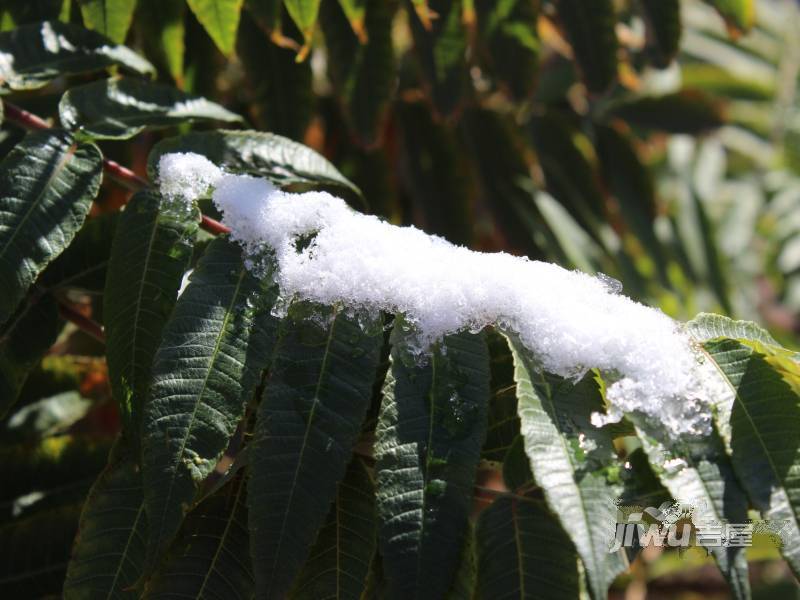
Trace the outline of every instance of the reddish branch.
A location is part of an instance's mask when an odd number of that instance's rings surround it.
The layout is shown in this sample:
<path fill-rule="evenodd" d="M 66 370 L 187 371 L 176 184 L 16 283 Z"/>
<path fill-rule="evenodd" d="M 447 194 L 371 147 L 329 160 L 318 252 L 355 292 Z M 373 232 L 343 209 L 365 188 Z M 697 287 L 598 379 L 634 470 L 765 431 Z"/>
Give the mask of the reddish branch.
<path fill-rule="evenodd" d="M 102 343 L 105 343 L 105 336 L 103 328 L 100 324 L 81 313 L 77 308 L 70 304 L 58 299 L 59 305 L 59 313 L 62 318 L 74 324 L 80 329 Z"/>
<path fill-rule="evenodd" d="M 131 191 L 137 191 L 148 186 L 148 181 L 128 168 L 112 160 L 105 158 L 103 162 L 104 171 L 116 182 Z M 26 129 L 47 129 L 51 127 L 49 123 L 40 117 L 15 105 L 4 102 L 4 110 L 6 119 Z M 210 233 L 217 234 L 229 233 L 230 229 L 218 221 L 202 214 L 201 227 Z"/>

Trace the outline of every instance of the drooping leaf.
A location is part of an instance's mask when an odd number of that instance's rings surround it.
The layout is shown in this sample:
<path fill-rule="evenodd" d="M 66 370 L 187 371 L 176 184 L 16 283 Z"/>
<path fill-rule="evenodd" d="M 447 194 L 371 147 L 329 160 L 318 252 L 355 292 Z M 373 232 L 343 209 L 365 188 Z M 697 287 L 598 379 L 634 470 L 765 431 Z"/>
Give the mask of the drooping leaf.
<path fill-rule="evenodd" d="M 514 100 L 521 101 L 528 97 L 533 91 L 539 64 L 540 41 L 537 32 L 538 2 L 529 0 L 477 0 L 475 6 L 481 37 L 485 44 L 491 71 L 508 91 Z"/>
<path fill-rule="evenodd" d="M 322 3 L 321 22 L 329 55 L 329 74 L 347 118 L 357 139 L 367 146 L 375 144 L 378 140 L 386 107 L 391 98 L 395 81 L 395 70 L 392 40 L 392 22 L 397 3 L 393 0 L 364 0 L 361 30 L 367 35 L 366 41 L 360 40 L 354 35 L 343 11 L 336 2 L 328 1 Z"/>
<path fill-rule="evenodd" d="M 50 295 L 45 295 L 34 302 L 23 304 L 0 331 L 0 419 L 4 416 L 16 401 L 24 383 L 32 369 L 55 341 L 60 329 L 56 300 Z"/>
<path fill-rule="evenodd" d="M 276 323 L 270 312 L 276 293 L 269 277 L 259 280 L 244 267 L 241 249 L 227 239 L 217 238 L 207 248 L 164 328 L 162 340 L 154 359 L 150 392 L 143 414 L 142 433 L 142 470 L 149 532 L 148 567 L 153 566 L 180 527 L 184 514 L 194 501 L 199 484 L 210 474 L 225 450 L 244 412 L 245 405 L 258 383 L 261 371 L 267 363 L 273 343 Z"/>
<path fill-rule="evenodd" d="M 501 496 L 482 512 L 476 527 L 476 542 L 478 563 L 477 598 L 484 600 L 512 598 L 528 599 L 563 598 L 578 598 L 580 589 L 577 561 L 572 544 L 562 528 L 549 512 L 542 501 L 512 496 Z"/>
<path fill-rule="evenodd" d="M 566 116 L 553 111 L 531 118 L 530 131 L 539 162 L 543 170 L 547 189 L 564 207 L 575 220 L 592 238 L 599 242 L 598 224 L 604 219 L 605 203 L 594 166 L 587 153 L 590 148 L 588 140 L 570 121 Z"/>
<path fill-rule="evenodd" d="M 219 49 L 224 55 L 229 56 L 233 53 L 243 0 L 187 0 L 189 7 Z"/>
<path fill-rule="evenodd" d="M 715 398 L 714 419 L 732 463 L 736 476 L 747 493 L 753 506 L 767 519 L 784 523 L 782 554 L 795 574 L 800 573 L 800 480 L 797 476 L 800 462 L 796 432 L 800 424 L 800 370 L 791 353 L 777 346 L 769 345 L 757 339 L 703 338 L 698 338 L 709 358 L 714 361 L 728 392 Z M 753 329 L 746 324 L 732 324 L 727 329 Z"/>
<path fill-rule="evenodd" d="M 141 410 L 148 394 L 153 357 L 159 345 L 163 328 L 175 304 L 182 277 L 188 267 L 199 220 L 199 211 L 165 201 L 156 193 L 144 191 L 134 196 L 122 214 L 109 259 L 109 270 L 103 299 L 109 379 L 114 397 L 119 405 L 125 431 L 133 446 L 137 446 Z"/>
<path fill-rule="evenodd" d="M 716 432 L 706 437 L 703 441 L 692 446 L 688 444 L 677 444 L 658 439 L 660 431 L 653 427 L 642 427 L 637 430 L 644 449 L 657 476 L 676 501 L 694 508 L 693 522 L 698 523 L 731 523 L 738 524 L 747 523 L 747 499 L 736 478 Z M 707 549 L 714 556 L 721 571 L 731 587 L 733 597 L 742 599 L 751 597 L 748 576 L 748 566 L 744 548 L 733 546 L 712 546 Z"/>
<path fill-rule="evenodd" d="M 261 598 L 285 597 L 301 568 L 336 496 L 337 483 L 343 478 L 371 398 L 383 340 L 381 320 L 373 320 L 364 330 L 356 320 L 329 308 L 321 308 L 312 315 L 291 313 L 282 324 L 258 413 L 250 457 L 250 482 L 248 496 L 252 554 L 255 567 L 257 596 Z"/>
<path fill-rule="evenodd" d="M 703 0 L 714 7 L 724 19 L 729 28 L 730 32 L 737 36 L 751 29 L 755 22 L 755 0 Z"/>
<path fill-rule="evenodd" d="M 131 78 L 101 80 L 72 88 L 63 95 L 59 105 L 59 113 L 62 125 L 85 136 L 96 139 L 127 139 L 150 127 L 165 127 L 185 122 L 202 120 L 230 122 L 241 122 L 243 118 L 219 105 L 204 98 L 184 93 L 171 86 L 152 83 Z"/>
<path fill-rule="evenodd" d="M 80 228 L 99 189 L 102 167 L 102 156 L 98 148 L 90 144 L 78 144 L 70 133 L 58 130 L 30 132 L 0 164 L 0 286 L 4 291 L 0 299 L 0 324 L 8 319 L 42 270 L 66 248 Z"/>
<path fill-rule="evenodd" d="M 124 43 L 133 18 L 133 14 L 137 4 L 137 0 L 78 0 L 84 24 L 87 28 L 98 32 L 118 44 Z"/>
<path fill-rule="evenodd" d="M 102 35 L 75 25 L 53 21 L 46 21 L 42 23 L 25 25 L 10 31 L 0 33 L 0 53 L 7 55 L 0 73 L 0 88 L 7 90 L 23 90 L 41 87 L 56 77 L 66 74 L 100 70 L 113 65 L 119 65 L 137 74 L 146 75 L 154 74 L 155 70 L 151 64 L 125 46 L 115 45 Z"/>
<path fill-rule="evenodd" d="M 319 12 L 321 0 L 284 0 L 284 4 L 289 15 L 300 31 L 304 39 L 304 43 L 303 47 L 298 54 L 297 60 L 302 61 L 308 54 Z"/>
<path fill-rule="evenodd" d="M 487 339 L 490 356 L 490 397 L 488 409 L 488 424 L 486 440 L 482 452 L 482 458 L 501 462 L 519 434 L 519 418 L 517 414 L 517 408 L 516 387 L 514 381 L 514 372 L 513 357 L 506 338 L 492 329 L 487 334 Z"/>
<path fill-rule="evenodd" d="M 684 90 L 659 96 L 646 96 L 616 103 L 609 110 L 609 115 L 621 119 L 633 126 L 670 133 L 696 135 L 719 127 L 725 124 L 724 112 L 719 100 L 708 94 L 695 90 Z"/>
<path fill-rule="evenodd" d="M 558 16 L 565 30 L 582 77 L 590 93 L 604 93 L 617 78 L 617 58 L 616 17 L 612 0 L 596 0 L 591 3 L 580 0 L 557 0 L 556 5 Z"/>
<path fill-rule="evenodd" d="M 70 553 L 71 544 L 76 532 L 82 501 L 78 500 L 70 503 L 27 515 L 0 525 L 0 590 L 6 598 L 33 598 L 56 597 L 60 595 Z"/>
<path fill-rule="evenodd" d="M 655 190 L 651 174 L 640 161 L 631 141 L 614 127 L 598 125 L 595 130 L 597 154 L 603 177 L 618 202 L 622 217 L 642 244 L 655 265 L 657 273 L 662 284 L 668 287 L 667 260 L 663 247 L 655 233 L 654 222 L 657 212 Z"/>
<path fill-rule="evenodd" d="M 243 15 L 237 45 L 237 52 L 247 73 L 255 107 L 255 121 L 260 127 L 295 140 L 302 140 L 313 114 L 314 102 L 310 61 L 296 62 L 296 53 L 292 48 L 280 46 L 272 41 L 248 15 Z M 293 39 L 294 31 L 280 34 L 286 39 Z M 295 27 L 290 22 L 288 26 L 291 30 Z"/>
<path fill-rule="evenodd" d="M 343 480 L 339 484 L 335 501 L 311 551 L 308 559 L 298 578 L 292 598 L 314 600 L 324 597 L 358 600 L 365 589 L 367 577 L 376 546 L 376 517 L 374 485 L 363 459 L 356 457 L 352 461 Z"/>
<path fill-rule="evenodd" d="M 375 445 L 379 523 L 379 545 L 390 598 L 442 598 L 451 587 L 460 562 L 461 549 L 467 534 L 474 478 L 486 429 L 486 404 L 489 394 L 489 359 L 485 336 L 467 333 L 446 336 L 441 346 L 435 347 L 425 366 L 417 366 L 410 355 L 401 324 L 396 323 L 393 334 L 392 367 L 386 381 Z"/>
<path fill-rule="evenodd" d="M 160 0 L 139 0 L 139 15 L 137 19 L 142 18 L 144 30 L 148 33 L 144 37 L 143 43 L 148 52 L 148 56 L 156 55 L 158 61 L 163 61 L 176 84 L 182 89 L 184 82 L 185 28 L 184 19 L 187 5 L 183 2 L 169 2 L 165 3 Z"/>
<path fill-rule="evenodd" d="M 214 494 L 207 498 L 189 514 L 179 536 L 158 572 L 148 584 L 143 598 L 152 599 L 183 597 L 200 598 L 224 598 L 234 600 L 249 599 L 253 597 L 253 578 L 252 565 L 249 553 L 249 538 L 247 526 L 246 487 L 243 477 L 236 477 Z"/>
<path fill-rule="evenodd" d="M 596 600 L 607 596 L 608 587 L 616 576 L 627 567 L 624 555 L 609 552 L 608 545 L 613 536 L 612 526 L 616 515 L 614 505 L 622 490 L 615 474 L 617 468 L 612 440 L 608 434 L 590 423 L 591 413 L 603 411 L 603 402 L 597 382 L 591 372 L 577 384 L 541 372 L 527 350 L 516 340 L 511 339 L 514 360 L 521 431 L 535 481 L 542 489 L 547 503 L 572 541 L 585 567 L 591 595 Z"/>
<path fill-rule="evenodd" d="M 473 528 L 470 523 L 469 531 L 466 533 L 464 545 L 463 543 L 459 564 L 452 585 L 446 596 L 446 600 L 471 600 L 475 598 L 476 576 L 475 542 Z"/>
<path fill-rule="evenodd" d="M 518 435 L 509 447 L 502 461 L 502 468 L 503 480 L 508 490 L 515 492 L 533 484 L 533 475 L 531 469 L 530 462 L 525 451 L 525 439 L 522 435 Z"/>
<path fill-rule="evenodd" d="M 682 30 L 680 10 L 680 0 L 641 0 L 641 5 L 644 11 L 645 20 L 647 29 L 647 48 L 652 63 L 659 68 L 667 68 L 678 52 Z"/>
<path fill-rule="evenodd" d="M 204 155 L 212 162 L 233 172 L 251 174 L 267 178 L 276 184 L 285 186 L 294 184 L 309 187 L 328 187 L 361 195 L 357 188 L 343 176 L 330 162 L 313 150 L 301 144 L 275 134 L 251 131 L 231 131 L 220 130 L 211 132 L 193 132 L 183 136 L 166 139 L 156 145 L 148 158 L 148 171 L 152 179 L 156 176 L 158 161 L 161 155 L 171 152 L 194 152 Z"/>
<path fill-rule="evenodd" d="M 366 44 L 369 39 L 369 34 L 365 26 L 365 17 L 369 0 L 339 0 L 339 3 L 347 18 L 354 33 L 362 44 Z"/>
<path fill-rule="evenodd" d="M 146 515 L 144 509 L 140 469 L 126 449 L 115 448 L 108 465 L 95 482 L 89 494 L 81 514 L 78 532 L 64 585 L 64 599 L 71 600 L 98 598 L 136 598 L 137 594 L 133 588 L 140 576 L 145 557 L 146 543 Z"/>
<path fill-rule="evenodd" d="M 466 87 L 467 75 L 465 56 L 467 45 L 466 32 L 461 22 L 462 10 L 462 0 L 429 0 L 427 5 L 438 17 L 427 23 L 418 19 L 409 19 L 422 75 L 437 112 L 443 116 L 451 116 L 459 107 Z"/>

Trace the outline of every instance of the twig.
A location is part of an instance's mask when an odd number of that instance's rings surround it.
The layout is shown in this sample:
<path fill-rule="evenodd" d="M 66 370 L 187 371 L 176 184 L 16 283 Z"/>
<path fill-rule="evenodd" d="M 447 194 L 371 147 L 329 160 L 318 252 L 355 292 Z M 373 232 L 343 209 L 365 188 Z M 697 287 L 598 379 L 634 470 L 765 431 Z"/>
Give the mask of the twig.
<path fill-rule="evenodd" d="M 147 187 L 149 183 L 146 179 L 138 175 L 130 169 L 108 158 L 104 158 L 103 163 L 104 171 L 116 182 L 132 192 L 138 191 Z M 40 117 L 13 104 L 3 101 L 4 111 L 6 119 L 24 128 L 38 130 L 51 128 L 50 124 Z M 200 224 L 203 229 L 215 235 L 229 233 L 230 229 L 218 221 L 206 215 L 202 215 Z"/>
<path fill-rule="evenodd" d="M 77 326 L 78 328 L 102 343 L 105 343 L 105 334 L 102 326 L 95 321 L 87 317 L 81 313 L 72 305 L 58 298 L 59 304 L 59 313 L 61 317 Z"/>

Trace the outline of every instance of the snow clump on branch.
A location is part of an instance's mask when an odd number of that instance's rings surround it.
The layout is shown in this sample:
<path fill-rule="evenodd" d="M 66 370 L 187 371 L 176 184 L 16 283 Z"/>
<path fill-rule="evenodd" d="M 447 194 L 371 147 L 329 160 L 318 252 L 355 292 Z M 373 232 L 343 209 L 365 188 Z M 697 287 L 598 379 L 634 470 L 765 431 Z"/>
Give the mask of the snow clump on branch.
<path fill-rule="evenodd" d="M 690 337 L 679 324 L 656 309 L 644 306 L 622 295 L 601 278 L 501 252 L 487 253 L 471 251 L 413 227 L 396 227 L 373 216 L 356 213 L 343 200 L 324 192 L 285 193 L 263 178 L 225 174 L 203 157 L 187 155 L 161 157 L 161 186 L 165 194 L 189 194 L 214 184 L 213 200 L 233 238 L 242 245 L 254 265 L 264 253 L 274 257 L 276 281 L 284 300 L 303 299 L 325 304 L 341 303 L 350 309 L 399 313 L 417 330 L 420 344 L 426 348 L 446 334 L 493 325 L 519 338 L 545 371 L 566 377 L 577 377 L 596 367 L 610 383 L 605 394 L 610 404 L 608 415 L 595 415 L 596 425 L 617 421 L 626 413 L 640 413 L 659 421 L 672 436 L 684 434 L 704 435 L 710 431 L 710 405 L 720 385 L 699 358 Z"/>

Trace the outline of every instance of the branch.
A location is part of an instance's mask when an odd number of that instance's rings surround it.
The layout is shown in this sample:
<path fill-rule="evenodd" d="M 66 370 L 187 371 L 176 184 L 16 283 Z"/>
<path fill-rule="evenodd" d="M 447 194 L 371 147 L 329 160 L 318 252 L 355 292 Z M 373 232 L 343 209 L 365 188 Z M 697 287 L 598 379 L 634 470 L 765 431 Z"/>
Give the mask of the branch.
<path fill-rule="evenodd" d="M 130 191 L 134 192 L 145 188 L 150 184 L 146 179 L 138 175 L 130 169 L 108 158 L 103 158 L 103 165 L 105 173 L 116 182 Z M 13 104 L 3 101 L 5 119 L 27 129 L 39 130 L 52 128 L 50 124 L 40 117 Z M 215 235 L 229 233 L 230 229 L 218 221 L 202 214 L 200 226 L 207 231 Z"/>
<path fill-rule="evenodd" d="M 61 317 L 77 326 L 78 328 L 102 343 L 105 343 L 105 336 L 103 328 L 100 324 L 79 312 L 73 305 L 66 302 L 59 298 L 59 313 Z"/>

